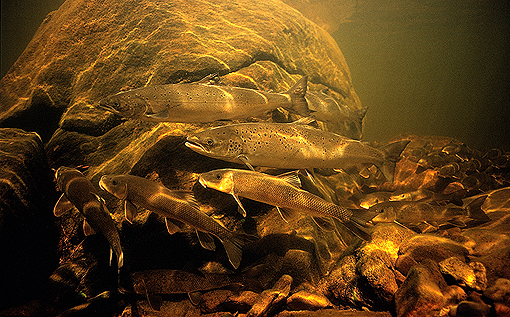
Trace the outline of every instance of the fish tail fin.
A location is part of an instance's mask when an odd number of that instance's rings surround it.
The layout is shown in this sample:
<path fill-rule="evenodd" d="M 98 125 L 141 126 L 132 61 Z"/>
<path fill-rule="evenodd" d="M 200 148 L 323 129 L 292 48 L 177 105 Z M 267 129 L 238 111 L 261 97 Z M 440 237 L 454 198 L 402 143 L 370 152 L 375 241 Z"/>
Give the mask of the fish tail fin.
<path fill-rule="evenodd" d="M 356 119 L 355 124 L 356 122 L 356 126 L 361 136 L 362 132 L 363 120 L 365 118 L 368 108 L 367 106 L 366 106 L 356 111 Z"/>
<path fill-rule="evenodd" d="M 481 208 L 482 205 L 487 197 L 487 195 L 484 195 L 474 200 L 470 203 L 467 206 L 467 216 L 471 218 L 480 221 L 485 221 L 483 222 L 491 221 L 491 219 Z"/>
<path fill-rule="evenodd" d="M 310 115 L 310 110 L 306 101 L 305 97 L 307 90 L 307 82 L 308 76 L 304 76 L 294 84 L 286 93 L 290 96 L 291 100 L 292 108 L 288 109 L 297 113 L 302 116 L 306 117 Z"/>
<path fill-rule="evenodd" d="M 371 240 L 371 236 L 370 227 L 367 223 L 379 213 L 372 210 L 364 209 L 350 209 L 352 213 L 351 218 L 347 221 L 341 222 L 344 226 L 348 228 L 353 234 L 362 239 L 367 241 Z"/>
<path fill-rule="evenodd" d="M 226 240 L 220 240 L 224 247 L 230 262 L 235 269 L 239 267 L 242 257 L 242 250 L 246 244 L 250 243 L 256 239 L 256 237 L 246 234 L 234 233 L 230 239 Z"/>
<path fill-rule="evenodd" d="M 393 182 L 396 163 L 398 160 L 401 154 L 410 141 L 411 140 L 404 140 L 400 141 L 397 141 L 384 146 L 379 149 L 385 154 L 385 159 L 380 168 L 383 174 L 388 181 Z"/>

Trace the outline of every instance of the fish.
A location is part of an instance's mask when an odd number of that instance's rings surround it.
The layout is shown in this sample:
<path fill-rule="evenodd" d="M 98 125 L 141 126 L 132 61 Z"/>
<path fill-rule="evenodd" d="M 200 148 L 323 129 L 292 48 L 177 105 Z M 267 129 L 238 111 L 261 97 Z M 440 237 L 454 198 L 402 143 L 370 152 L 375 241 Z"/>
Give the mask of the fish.
<path fill-rule="evenodd" d="M 487 194 L 474 200 L 464 207 L 460 207 L 452 204 L 444 205 L 429 202 L 411 201 L 390 201 L 377 204 L 368 209 L 379 214 L 371 220 L 373 223 L 386 222 L 394 222 L 406 224 L 423 222 L 443 224 L 448 223 L 461 227 L 467 226 L 464 221 L 467 218 L 479 221 L 486 222 L 491 220 L 481 208 L 487 196 Z"/>
<path fill-rule="evenodd" d="M 126 218 L 131 224 L 137 213 L 136 204 L 165 218 L 166 227 L 169 233 L 173 234 L 180 231 L 185 224 L 194 228 L 202 247 L 208 250 L 215 251 L 214 235 L 222 242 L 230 262 L 235 269 L 239 267 L 242 256 L 242 249 L 244 244 L 256 238 L 248 235 L 234 232 L 226 228 L 220 223 L 200 210 L 199 206 L 191 191 L 179 191 L 171 190 L 156 182 L 140 177 L 132 175 L 103 175 L 99 182 L 100 187 L 124 202 Z"/>
<path fill-rule="evenodd" d="M 58 189 L 63 192 L 56 204 L 53 211 L 55 216 L 59 217 L 75 207 L 85 217 L 83 229 L 86 236 L 99 232 L 106 238 L 110 245 L 110 265 L 112 258 L 112 250 L 117 258 L 117 268 L 119 269 L 123 266 L 124 258 L 119 235 L 116 225 L 109 212 L 103 200 L 97 193 L 91 182 L 77 169 L 63 166 L 57 169 L 55 176 Z"/>
<path fill-rule="evenodd" d="M 458 190 L 454 192 L 447 194 L 441 193 L 437 193 L 427 189 L 421 188 L 413 191 L 393 193 L 389 198 L 389 201 L 425 201 L 432 202 L 440 204 L 445 203 L 452 203 L 458 206 L 464 205 L 462 199 L 466 197 L 467 193 L 467 190 L 463 189 Z"/>
<path fill-rule="evenodd" d="M 280 107 L 303 116 L 309 116 L 310 112 L 305 97 L 307 89 L 307 76 L 304 76 L 298 81 L 287 92 L 281 93 L 266 92 L 247 88 L 214 85 L 206 83 L 208 76 L 199 82 L 147 86 L 117 93 L 102 99 L 98 102 L 97 107 L 126 118 L 138 119 L 146 121 L 195 123 L 212 122 L 222 120 L 230 120 L 261 116 L 270 111 Z"/>
<path fill-rule="evenodd" d="M 186 140 L 185 145 L 193 151 L 206 156 L 230 162 L 246 164 L 250 169 L 254 170 L 253 166 L 258 166 L 289 169 L 301 169 L 324 168 L 343 169 L 361 165 L 375 165 L 381 170 L 388 181 L 392 182 L 396 163 L 401 153 L 410 141 L 406 140 L 394 142 L 380 148 L 375 148 L 359 141 L 350 139 L 331 132 L 316 129 L 307 125 L 294 122 L 295 123 L 243 123 L 220 126 L 208 129 L 189 135 Z"/>
<path fill-rule="evenodd" d="M 345 105 L 340 105 L 335 98 L 320 91 L 307 91 L 305 96 L 310 114 L 309 116 L 319 121 L 337 124 L 342 123 L 346 121 L 354 123 L 360 136 L 362 133 L 362 123 L 368 109 L 368 107 L 363 107 L 359 109 L 353 110 Z"/>
<path fill-rule="evenodd" d="M 242 286 L 245 278 L 242 276 L 231 274 L 212 274 L 208 273 L 201 275 L 180 270 L 156 269 L 158 270 L 150 270 L 135 272 L 131 274 L 131 278 L 133 285 L 133 291 L 137 294 L 146 296 L 152 308 L 156 310 L 160 310 L 161 302 L 159 295 L 172 294 L 187 294 L 192 303 L 197 305 L 200 299 L 198 295 L 200 292 L 224 288 L 231 286 Z"/>
<path fill-rule="evenodd" d="M 354 209 L 343 207 L 327 201 L 318 196 L 300 188 L 300 181 L 296 171 L 274 176 L 249 170 L 233 169 L 218 169 L 201 174 L 198 181 L 202 186 L 220 191 L 232 195 L 245 215 L 247 214 L 239 198 L 242 197 L 272 205 L 277 207 L 284 221 L 292 217 L 289 211 L 295 211 L 304 213 L 313 217 L 314 221 L 322 228 L 328 231 L 334 230 L 334 223 L 330 222 L 330 217 L 337 219 L 359 237 L 365 240 L 370 240 L 370 235 L 365 224 L 377 214 L 365 209 Z"/>

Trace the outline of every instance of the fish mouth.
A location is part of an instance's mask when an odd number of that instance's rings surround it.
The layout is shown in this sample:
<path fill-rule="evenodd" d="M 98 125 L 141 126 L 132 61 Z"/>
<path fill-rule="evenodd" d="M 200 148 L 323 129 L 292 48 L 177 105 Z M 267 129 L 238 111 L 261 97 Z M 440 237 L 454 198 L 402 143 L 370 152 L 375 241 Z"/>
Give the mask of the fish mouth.
<path fill-rule="evenodd" d="M 104 182 L 104 176 L 102 177 L 101 178 L 99 182 L 99 186 L 102 190 L 107 191 L 108 191 Z"/>
<path fill-rule="evenodd" d="M 199 177 L 198 181 L 204 188 L 208 188 L 207 187 L 206 181 L 202 178 L 204 177 Z"/>
<path fill-rule="evenodd" d="M 199 138 L 195 137 L 188 137 L 185 143 L 185 146 L 196 152 L 209 153 L 209 151 L 201 144 L 197 142 Z"/>

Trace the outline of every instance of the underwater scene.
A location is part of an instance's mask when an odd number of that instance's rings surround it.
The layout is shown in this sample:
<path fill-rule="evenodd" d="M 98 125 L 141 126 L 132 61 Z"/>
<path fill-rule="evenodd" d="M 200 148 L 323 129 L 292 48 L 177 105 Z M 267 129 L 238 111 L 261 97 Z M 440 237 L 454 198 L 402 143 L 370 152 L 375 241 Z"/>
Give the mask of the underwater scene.
<path fill-rule="evenodd" d="M 508 118 L 508 47 L 507 6 L 502 2 L 457 1 L 271 0 L 67 0 L 46 16 L 22 53 L 0 80 L 0 316 L 206 316 L 210 317 L 275 316 L 283 317 L 390 316 L 510 316 L 510 146 Z M 429 64 L 417 61 L 428 58 L 424 47 L 437 49 Z"/>

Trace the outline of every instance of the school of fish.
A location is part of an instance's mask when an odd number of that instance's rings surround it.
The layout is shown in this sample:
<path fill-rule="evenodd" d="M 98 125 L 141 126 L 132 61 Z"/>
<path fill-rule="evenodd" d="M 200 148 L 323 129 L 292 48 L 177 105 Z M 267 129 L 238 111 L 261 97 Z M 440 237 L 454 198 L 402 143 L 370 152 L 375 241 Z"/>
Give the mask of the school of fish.
<path fill-rule="evenodd" d="M 135 119 L 147 121 L 196 123 L 262 117 L 272 110 L 282 108 L 303 118 L 294 123 L 243 123 L 222 125 L 188 135 L 185 143 L 186 147 L 202 155 L 225 161 L 245 164 L 248 169 L 220 169 L 200 174 L 198 181 L 202 186 L 233 195 L 244 218 L 250 214 L 244 207 L 240 199 L 250 199 L 277 207 L 284 221 L 292 221 L 295 212 L 311 216 L 318 226 L 327 231 L 338 230 L 338 223 L 342 224 L 353 234 L 364 240 L 370 240 L 371 222 L 380 218 L 384 221 L 402 221 L 401 217 L 384 215 L 388 208 L 354 208 L 335 203 L 302 188 L 297 170 L 277 176 L 255 171 L 255 167 L 301 170 L 312 173 L 314 169 L 328 169 L 335 170 L 376 166 L 388 181 L 392 182 L 396 163 L 409 141 L 398 141 L 379 148 L 330 132 L 317 129 L 309 125 L 315 120 L 332 123 L 353 122 L 360 131 L 367 108 L 354 111 L 338 103 L 335 99 L 323 92 L 307 92 L 307 76 L 302 77 L 287 92 L 275 93 L 243 88 L 215 85 L 210 82 L 214 76 L 209 76 L 198 82 L 144 87 L 121 92 L 104 98 L 98 102 L 97 106 L 127 119 Z M 257 238 L 227 229 L 222 223 L 204 212 L 191 191 L 171 190 L 158 182 L 132 175 L 102 175 L 98 186 L 123 202 L 126 220 L 132 224 L 140 207 L 164 217 L 169 234 L 175 234 L 185 227 L 194 228 L 202 248 L 216 250 L 215 239 L 221 242 L 233 268 L 238 269 L 241 264 L 243 247 Z M 84 228 L 85 234 L 100 232 L 105 236 L 117 258 L 117 268 L 122 268 L 124 257 L 117 228 L 103 201 L 87 178 L 76 169 L 60 167 L 55 175 L 58 187 L 63 193 L 54 210 L 56 217 L 75 207 L 85 216 Z M 147 289 L 137 284 L 136 292 L 158 293 Z M 474 206 L 456 214 L 471 216 Z M 210 288 L 209 282 L 200 280 L 203 285 L 197 288 Z M 183 288 L 184 293 L 193 289 Z"/>

